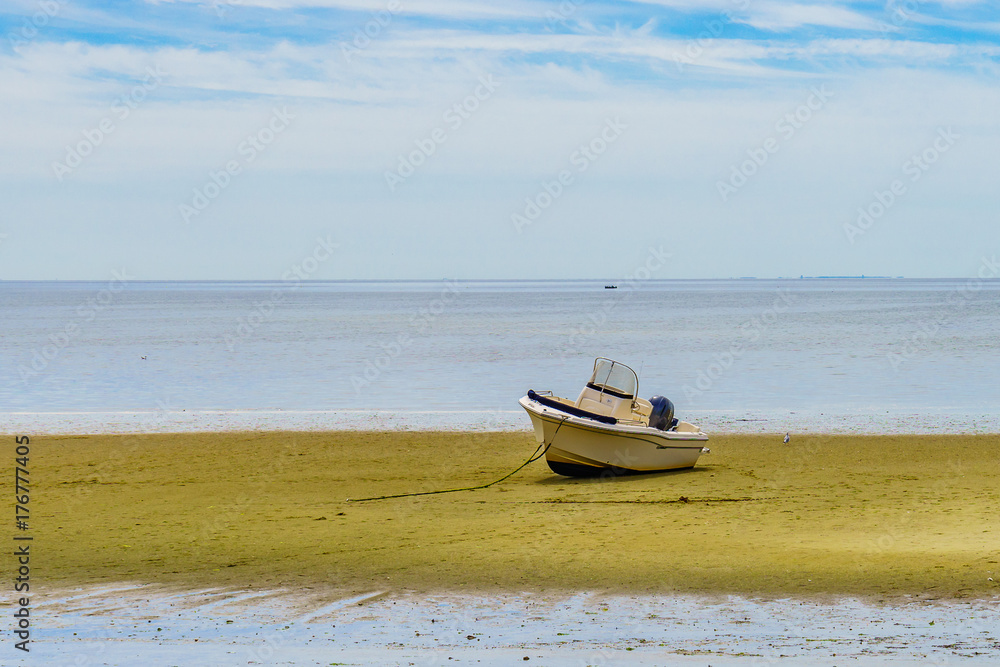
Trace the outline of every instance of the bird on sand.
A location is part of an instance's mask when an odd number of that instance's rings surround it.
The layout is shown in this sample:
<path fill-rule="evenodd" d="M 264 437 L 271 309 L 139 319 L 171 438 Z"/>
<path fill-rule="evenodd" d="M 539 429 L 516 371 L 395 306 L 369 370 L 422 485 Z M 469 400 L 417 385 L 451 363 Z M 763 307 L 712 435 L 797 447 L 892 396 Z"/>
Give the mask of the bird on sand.
<path fill-rule="evenodd" d="M 790 437 L 789 433 L 786 433 L 783 440 L 783 443 L 786 444 L 790 441 Z"/>

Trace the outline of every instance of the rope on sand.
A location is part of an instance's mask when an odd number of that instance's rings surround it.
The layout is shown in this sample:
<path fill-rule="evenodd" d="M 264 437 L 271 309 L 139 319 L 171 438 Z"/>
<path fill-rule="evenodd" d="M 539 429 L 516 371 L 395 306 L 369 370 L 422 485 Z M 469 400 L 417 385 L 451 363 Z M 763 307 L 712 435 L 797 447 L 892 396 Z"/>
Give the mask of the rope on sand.
<path fill-rule="evenodd" d="M 487 484 L 476 486 L 430 491 L 406 493 L 354 499 L 348 498 L 346 502 L 363 502 L 398 498 L 440 494 L 465 491 L 484 489 L 499 483 L 509 478 L 531 463 L 540 459 L 547 451 L 554 440 L 557 433 L 567 418 L 563 418 L 560 422 L 548 444 L 540 443 L 531 456 L 523 463 L 511 472 L 504 476 Z"/>

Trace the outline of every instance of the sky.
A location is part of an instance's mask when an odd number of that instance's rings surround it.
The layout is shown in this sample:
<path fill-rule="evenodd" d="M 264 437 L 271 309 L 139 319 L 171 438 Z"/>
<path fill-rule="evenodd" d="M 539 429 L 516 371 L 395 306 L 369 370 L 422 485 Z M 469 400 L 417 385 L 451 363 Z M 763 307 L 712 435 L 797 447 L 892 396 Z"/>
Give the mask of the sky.
<path fill-rule="evenodd" d="M 0 279 L 21 280 L 282 280 L 294 276 L 320 280 L 477 279 L 796 277 L 830 275 L 973 277 L 985 259 L 999 254 L 1000 11 L 995 3 L 972 0 L 893 0 L 889 2 L 734 0 L 541 1 L 405 0 L 169 0 L 138 2 L 4 0 L 0 13 Z"/>

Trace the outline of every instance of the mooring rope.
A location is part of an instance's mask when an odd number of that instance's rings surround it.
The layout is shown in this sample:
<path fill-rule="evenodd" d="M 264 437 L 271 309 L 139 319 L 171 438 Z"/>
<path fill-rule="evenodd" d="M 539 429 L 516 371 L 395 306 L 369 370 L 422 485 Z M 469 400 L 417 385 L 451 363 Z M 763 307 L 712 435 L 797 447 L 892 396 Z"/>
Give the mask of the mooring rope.
<path fill-rule="evenodd" d="M 553 442 L 557 433 L 567 418 L 562 418 L 553 435 L 548 444 L 540 443 L 536 449 L 528 459 L 514 470 L 502 477 L 487 484 L 476 486 L 431 491 L 397 494 L 355 499 L 348 498 L 346 502 L 360 502 L 380 500 L 427 495 L 431 495 L 474 490 L 484 489 L 499 483 L 509 478 L 531 463 L 540 459 L 547 451 Z"/>

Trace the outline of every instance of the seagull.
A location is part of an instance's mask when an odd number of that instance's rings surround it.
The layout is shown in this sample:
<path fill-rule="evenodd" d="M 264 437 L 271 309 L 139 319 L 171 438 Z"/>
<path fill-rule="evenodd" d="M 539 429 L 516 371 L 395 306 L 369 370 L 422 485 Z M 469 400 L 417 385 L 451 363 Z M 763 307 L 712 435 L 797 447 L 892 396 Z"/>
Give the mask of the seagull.
<path fill-rule="evenodd" d="M 790 435 L 787 433 L 786 433 L 783 440 L 783 443 L 786 444 L 790 441 Z"/>

